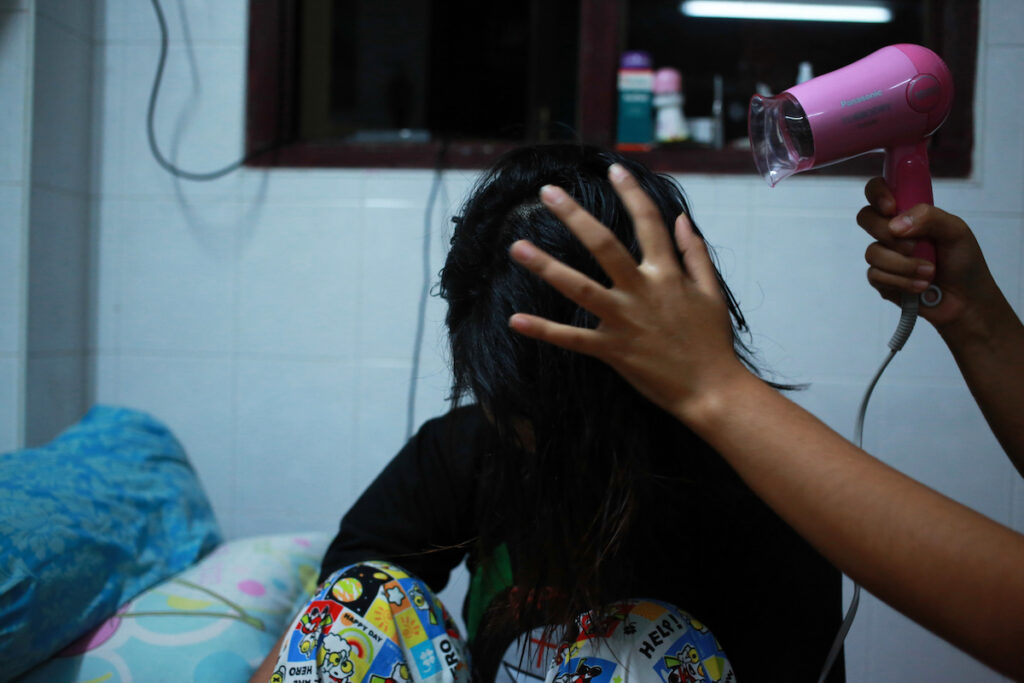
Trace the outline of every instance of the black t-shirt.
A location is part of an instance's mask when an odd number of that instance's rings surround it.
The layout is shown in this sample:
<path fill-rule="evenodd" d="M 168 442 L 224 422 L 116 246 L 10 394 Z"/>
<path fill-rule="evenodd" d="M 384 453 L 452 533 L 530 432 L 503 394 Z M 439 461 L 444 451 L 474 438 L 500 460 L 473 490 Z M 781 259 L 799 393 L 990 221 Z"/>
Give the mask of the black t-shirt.
<path fill-rule="evenodd" d="M 740 682 L 815 681 L 841 622 L 841 574 L 737 479 L 736 494 L 723 498 L 717 491 L 702 497 L 699 488 L 680 496 L 668 476 L 642 497 L 644 502 L 613 565 L 630 566 L 622 581 L 619 598 L 652 598 L 672 603 L 707 624 L 722 644 Z M 466 558 L 471 574 L 479 570 L 472 542 L 476 535 L 477 492 L 475 484 L 475 464 L 484 431 L 492 429 L 477 406 L 467 406 L 425 423 L 348 511 L 322 562 L 321 580 L 345 565 L 367 560 L 385 560 L 401 566 L 424 580 L 436 592 L 446 586 L 451 570 Z M 846 680 L 841 656 L 827 681 L 837 683 Z M 493 672 L 498 662 L 473 660 L 475 672 Z M 504 645 L 480 647 L 471 640 L 473 654 L 503 652 Z"/>

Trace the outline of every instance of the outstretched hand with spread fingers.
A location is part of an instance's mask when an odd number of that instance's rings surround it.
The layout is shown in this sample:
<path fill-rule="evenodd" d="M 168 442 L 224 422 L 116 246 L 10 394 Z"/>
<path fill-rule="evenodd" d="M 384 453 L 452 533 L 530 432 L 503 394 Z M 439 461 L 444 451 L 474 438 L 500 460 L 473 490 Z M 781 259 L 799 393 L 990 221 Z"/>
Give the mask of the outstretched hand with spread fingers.
<path fill-rule="evenodd" d="M 679 215 L 674 226 L 675 240 L 683 259 L 681 265 L 659 211 L 634 178 L 619 163 L 609 167 L 609 177 L 633 221 L 643 260 L 639 264 L 612 232 L 577 204 L 563 189 L 549 185 L 542 188 L 541 199 L 592 254 L 613 283 L 610 288 L 596 282 L 522 239 L 509 247 L 513 259 L 549 283 L 569 299 L 601 320 L 595 329 L 581 328 L 518 312 L 510 318 L 510 327 L 523 335 L 597 358 L 608 364 L 650 400 L 687 423 L 711 390 L 729 377 L 748 372 L 736 356 L 727 306 L 706 246 L 685 214 Z"/>

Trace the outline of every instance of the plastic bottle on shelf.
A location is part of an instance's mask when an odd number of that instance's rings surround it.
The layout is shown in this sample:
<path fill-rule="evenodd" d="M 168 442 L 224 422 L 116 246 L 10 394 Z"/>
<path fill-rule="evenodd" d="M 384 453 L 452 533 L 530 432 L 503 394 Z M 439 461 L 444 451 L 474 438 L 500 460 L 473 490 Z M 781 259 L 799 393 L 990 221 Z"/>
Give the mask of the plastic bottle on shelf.
<path fill-rule="evenodd" d="M 812 65 L 809 61 L 803 61 L 798 64 L 797 84 L 803 83 L 810 80 L 814 77 Z"/>
<path fill-rule="evenodd" d="M 618 77 L 618 97 L 617 148 L 621 150 L 646 150 L 652 148 L 653 134 L 653 123 L 652 108 L 654 75 L 650 53 L 640 51 L 627 51 L 621 56 Z"/>
<path fill-rule="evenodd" d="M 673 68 L 666 67 L 659 69 L 655 72 L 653 89 L 653 104 L 656 111 L 655 124 L 655 139 L 660 143 L 678 142 L 688 140 L 691 135 L 683 112 L 684 96 L 682 90 L 682 77 L 679 71 Z"/>
<path fill-rule="evenodd" d="M 725 134 L 724 89 L 724 80 L 722 74 L 715 74 L 713 78 L 712 127 L 713 125 L 712 144 L 715 149 L 723 149 L 725 142 Z"/>

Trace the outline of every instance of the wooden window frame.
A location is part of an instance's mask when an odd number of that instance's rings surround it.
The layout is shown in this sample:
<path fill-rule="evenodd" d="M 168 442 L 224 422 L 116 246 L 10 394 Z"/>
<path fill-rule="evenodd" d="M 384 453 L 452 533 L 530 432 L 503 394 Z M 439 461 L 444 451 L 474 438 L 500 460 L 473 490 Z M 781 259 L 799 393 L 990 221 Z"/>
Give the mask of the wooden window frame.
<path fill-rule="evenodd" d="M 458 140 L 447 143 L 350 143 L 342 141 L 302 141 L 296 139 L 295 89 L 298 85 L 296 52 L 297 16 L 295 0 L 250 0 L 246 132 L 246 164 L 255 167 L 325 167 L 432 168 L 436 167 L 476 169 L 486 167 L 501 154 L 522 144 L 505 141 L 485 140 Z M 973 143 L 973 112 L 979 19 L 979 1 L 929 0 L 935 19 L 924 42 L 944 57 L 957 88 L 955 103 L 941 135 L 929 150 L 932 172 L 935 177 L 966 177 L 970 175 Z M 580 0 L 580 50 L 578 88 L 578 131 L 582 141 L 609 147 L 614 146 L 616 95 L 614 86 L 624 24 L 625 0 Z M 657 149 L 625 153 L 658 171 L 676 173 L 749 174 L 756 173 L 749 150 L 688 148 L 683 150 Z M 814 172 L 826 175 L 879 175 L 878 160 L 868 156 Z"/>

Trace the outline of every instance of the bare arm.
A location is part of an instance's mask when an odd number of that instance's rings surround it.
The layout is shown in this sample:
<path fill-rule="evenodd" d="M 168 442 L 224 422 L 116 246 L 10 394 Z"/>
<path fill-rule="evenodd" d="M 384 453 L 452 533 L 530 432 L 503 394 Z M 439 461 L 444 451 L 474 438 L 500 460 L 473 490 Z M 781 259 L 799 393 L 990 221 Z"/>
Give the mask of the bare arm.
<path fill-rule="evenodd" d="M 978 308 L 984 308 L 976 320 L 966 321 L 959 326 L 940 329 L 940 333 L 952 352 L 967 384 L 993 432 L 1020 474 L 1024 476 L 1024 327 L 1000 292 Z"/>
<path fill-rule="evenodd" d="M 523 241 L 512 245 L 512 257 L 601 319 L 596 330 L 580 329 L 522 314 L 513 315 L 509 324 L 520 333 L 596 357 L 608 363 L 647 397 L 691 427 L 719 452 L 759 496 L 840 569 L 900 611 L 992 667 L 1014 677 L 1024 677 L 1024 537 L 901 474 L 856 447 L 752 375 L 734 356 L 727 311 L 704 245 L 683 215 L 676 223 L 675 235 L 687 271 L 678 266 L 668 234 L 652 204 L 633 180 L 613 168 L 609 174 L 632 215 L 643 252 L 643 262 L 638 265 L 608 231 L 558 189 L 546 188 L 541 199 L 593 253 L 615 285 L 608 290 Z"/>
<path fill-rule="evenodd" d="M 723 456 L 760 497 L 836 566 L 891 606 L 987 664 L 1018 680 L 1024 674 L 1024 537 L 939 494 L 863 452 L 750 374 L 725 383 L 682 412 L 688 424 Z"/>
<path fill-rule="evenodd" d="M 865 192 L 870 204 L 858 214 L 858 223 L 877 240 L 868 248 L 865 257 L 870 266 L 867 279 L 885 298 L 896 301 L 902 292 L 919 292 L 933 282 L 943 290 L 943 300 L 938 307 L 921 309 L 921 315 L 933 324 L 951 350 L 964 378 L 996 437 L 1019 472 L 1024 476 L 1024 327 L 993 278 L 975 237 L 964 221 L 933 206 L 919 205 L 900 216 L 893 217 L 893 197 L 882 179 L 876 178 L 868 183 Z M 908 256 L 915 239 L 932 239 L 936 246 L 937 268 L 930 268 L 928 263 Z"/>
<path fill-rule="evenodd" d="M 288 633 L 286 633 L 280 638 L 260 665 L 250 678 L 249 683 L 269 683 L 274 672 L 280 650 Z"/>

